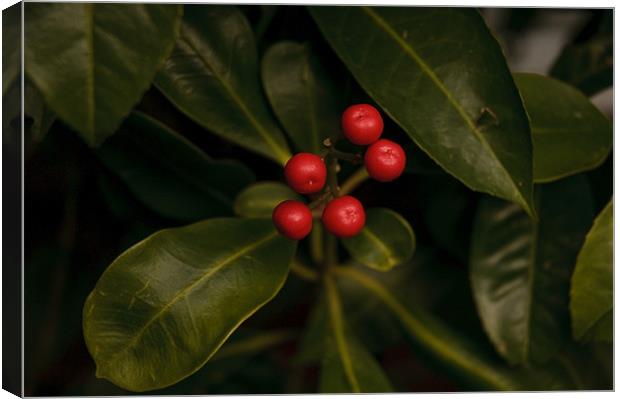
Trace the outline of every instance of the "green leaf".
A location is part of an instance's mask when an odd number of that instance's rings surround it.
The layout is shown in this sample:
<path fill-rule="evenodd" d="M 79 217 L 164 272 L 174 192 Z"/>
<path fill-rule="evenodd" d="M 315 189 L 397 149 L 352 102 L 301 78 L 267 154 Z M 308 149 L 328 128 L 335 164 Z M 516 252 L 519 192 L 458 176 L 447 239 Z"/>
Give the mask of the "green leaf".
<path fill-rule="evenodd" d="M 28 82 L 26 82 L 24 87 L 25 89 L 24 103 L 25 125 L 25 135 L 35 142 L 41 142 L 45 137 L 56 118 L 56 116 L 46 105 L 39 91 Z"/>
<path fill-rule="evenodd" d="M 596 168 L 607 158 L 612 146 L 612 124 L 582 93 L 570 86 L 554 79 L 540 75 L 520 73 L 514 76 L 530 118 L 534 155 L 534 182 L 553 181 L 576 173 Z"/>
<path fill-rule="evenodd" d="M 551 69 L 550 75 L 554 77 L 570 84 L 578 88 L 584 93 L 589 96 L 593 95 L 605 88 L 612 86 L 613 82 L 613 38 L 611 34 L 609 36 L 599 35 L 584 43 L 574 44 L 567 46 L 562 52 Z"/>
<path fill-rule="evenodd" d="M 25 7 L 25 57 L 26 73 L 43 95 L 49 107 L 65 122 L 79 132 L 89 145 L 96 146 L 115 131 L 149 86 L 158 69 L 171 52 L 179 29 L 183 7 L 177 5 L 149 4 L 27 3 Z"/>
<path fill-rule="evenodd" d="M 256 46 L 251 28 L 243 15 L 235 6 L 186 5 L 180 37 L 172 54 L 156 77 L 155 84 L 174 105 L 191 118 L 214 133 L 243 147 L 283 164 L 290 158 L 290 153 L 283 135 L 270 113 L 260 88 Z"/>
<path fill-rule="evenodd" d="M 410 225 L 401 215 L 387 208 L 372 208 L 367 210 L 365 227 L 357 236 L 341 240 L 343 244 L 355 260 L 372 268 L 383 271 L 388 271 L 395 266 L 406 262 L 411 259 L 415 246 L 415 235 Z"/>
<path fill-rule="evenodd" d="M 378 363 L 349 330 L 342 311 L 342 307 L 336 285 L 332 278 L 325 278 L 326 299 L 322 301 L 326 307 L 325 314 L 323 345 L 323 358 L 320 379 L 320 392 L 325 393 L 362 393 L 393 392 L 391 385 Z"/>
<path fill-rule="evenodd" d="M 612 342 L 613 332 L 613 199 L 597 217 L 578 256 L 574 273 L 572 279 L 570 297 L 570 308 L 572 319 L 572 328 L 574 337 L 579 340 L 590 339 Z"/>
<path fill-rule="evenodd" d="M 335 270 L 339 276 L 355 282 L 366 288 L 367 292 L 380 300 L 402 325 L 407 335 L 435 358 L 439 360 L 443 366 L 453 369 L 459 374 L 465 376 L 471 387 L 499 390 L 515 390 L 523 388 L 523 380 L 516 374 L 506 367 L 472 349 L 471 345 L 463 335 L 454 333 L 445 325 L 425 312 L 418 306 L 413 310 L 407 309 L 395 295 L 370 276 L 351 267 L 341 268 Z"/>
<path fill-rule="evenodd" d="M 193 221 L 215 216 L 231 215 L 233 201 L 238 192 L 254 180 L 253 173 L 241 163 L 231 160 L 213 160 L 185 138 L 145 114 L 134 112 L 127 119 L 117 134 L 110 138 L 98 151 L 101 160 L 126 183 L 131 192 L 150 209 L 166 217 L 178 220 Z"/>
<path fill-rule="evenodd" d="M 303 199 L 286 185 L 282 183 L 278 182 L 265 181 L 256 183 L 248 187 L 239 194 L 236 199 L 234 205 L 234 209 L 236 214 L 243 217 L 257 218 L 264 217 L 271 217 L 274 208 L 281 202 L 288 199 L 301 200 Z"/>
<path fill-rule="evenodd" d="M 286 131 L 290 135 L 298 150 L 318 154 L 323 147 L 322 143 L 324 139 L 339 132 L 340 116 L 343 107 L 340 98 L 343 91 L 339 88 L 313 53 L 308 45 L 287 41 L 274 44 L 267 51 L 262 60 L 262 81 L 271 105 Z"/>
<path fill-rule="evenodd" d="M 276 295 L 285 281 L 296 246 L 295 242 L 282 237 L 274 230 L 271 221 L 255 219 L 212 219 L 184 227 L 159 231 L 120 255 L 102 275 L 84 305 L 83 327 L 86 344 L 97 365 L 97 375 L 131 391 L 146 391 L 171 385 L 197 371 L 219 348 L 240 324 Z"/>
<path fill-rule="evenodd" d="M 391 118 L 401 126 L 421 148 L 429 154 L 437 163 L 472 189 L 485 192 L 516 202 L 532 213 L 532 153 L 528 122 L 520 97 L 499 46 L 476 10 L 463 8 L 371 7 L 310 7 L 310 11 L 328 41 L 360 84 Z"/>
<path fill-rule="evenodd" d="M 473 227 L 470 257 L 470 277 L 474 296 L 483 325 L 498 352 L 512 364 L 532 361 L 540 363 L 549 360 L 569 337 L 569 282 L 578 252 L 593 217 L 592 202 L 589 188 L 584 176 L 580 175 L 541 187 L 537 197 L 539 222 L 534 222 L 514 204 L 488 197 L 482 199 Z"/>

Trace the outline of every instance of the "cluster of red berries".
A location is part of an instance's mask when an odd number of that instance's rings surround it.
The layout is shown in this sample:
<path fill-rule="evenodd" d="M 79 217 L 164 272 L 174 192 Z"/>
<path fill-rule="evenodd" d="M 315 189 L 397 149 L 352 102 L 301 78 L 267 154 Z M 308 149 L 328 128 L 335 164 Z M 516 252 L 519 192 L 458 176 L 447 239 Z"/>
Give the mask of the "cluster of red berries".
<path fill-rule="evenodd" d="M 405 152 L 399 144 L 386 139 L 380 139 L 384 126 L 381 115 L 373 106 L 366 104 L 351 105 L 343 112 L 341 123 L 342 132 L 349 141 L 357 145 L 369 145 L 364 157 L 364 164 L 369 176 L 381 182 L 391 181 L 399 177 L 405 168 L 406 158 Z M 325 205 L 321 219 L 326 230 L 339 237 L 353 237 L 363 229 L 366 217 L 364 209 L 360 201 L 349 195 L 339 196 L 332 192 L 333 198 Z M 324 188 L 327 178 L 327 169 L 324 159 L 312 153 L 297 153 L 285 165 L 284 173 L 288 185 L 298 193 L 307 195 L 320 193 Z M 279 232 L 290 239 L 299 240 L 307 236 L 312 229 L 313 216 L 310 207 L 301 201 L 285 200 L 274 208 L 272 219 Z"/>

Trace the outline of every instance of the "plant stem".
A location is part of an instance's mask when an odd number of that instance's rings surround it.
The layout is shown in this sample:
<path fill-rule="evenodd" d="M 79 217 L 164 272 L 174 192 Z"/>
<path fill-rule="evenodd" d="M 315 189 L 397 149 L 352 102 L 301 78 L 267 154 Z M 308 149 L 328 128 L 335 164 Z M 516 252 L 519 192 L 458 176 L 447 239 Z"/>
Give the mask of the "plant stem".
<path fill-rule="evenodd" d="M 253 336 L 253 337 L 228 343 L 222 347 L 219 351 L 215 353 L 211 360 L 218 360 L 230 357 L 261 352 L 272 347 L 277 346 L 294 339 L 299 336 L 299 332 L 295 330 L 276 330 L 274 331 L 267 331 L 260 335 Z"/>
<path fill-rule="evenodd" d="M 486 386 L 501 390 L 517 390 L 520 386 L 511 378 L 510 370 L 480 356 L 468 349 L 465 343 L 458 344 L 462 339 L 454 335 L 443 325 L 429 316 L 423 316 L 419 310 L 415 314 L 408 310 L 388 289 L 371 277 L 353 268 L 339 266 L 331 269 L 335 274 L 355 281 L 373 293 L 396 317 L 401 323 L 411 338 L 420 344 L 445 362 L 454 366 Z"/>
<path fill-rule="evenodd" d="M 361 154 L 356 154 L 343 152 L 332 148 L 330 150 L 332 155 L 339 159 L 347 161 L 355 164 L 359 164 L 362 162 L 362 158 Z"/>
<path fill-rule="evenodd" d="M 359 185 L 369 178 L 369 176 L 365 168 L 366 167 L 361 167 L 348 178 L 343 184 L 340 190 L 340 195 L 345 195 L 351 192 L 356 189 Z"/>
<path fill-rule="evenodd" d="M 314 281 L 312 282 L 318 281 L 319 277 L 317 272 L 311 268 L 304 265 L 298 260 L 294 259 L 291 265 L 291 272 L 301 278 L 308 281 Z"/>
<path fill-rule="evenodd" d="M 310 239 L 310 254 L 312 259 L 315 264 L 321 264 L 324 260 L 324 256 L 322 244 L 323 238 L 323 229 L 321 223 L 316 223 L 311 232 Z"/>
<path fill-rule="evenodd" d="M 329 189 L 334 197 L 339 197 L 339 191 L 337 173 L 338 175 L 338 159 L 330 153 L 326 158 L 327 170 L 327 181 Z"/>
<path fill-rule="evenodd" d="M 360 393 L 361 391 L 359 382 L 353 368 L 353 363 L 345 335 L 345 327 L 344 318 L 342 312 L 342 306 L 336 285 L 331 274 L 327 272 L 324 276 L 324 283 L 327 300 L 331 330 L 333 334 L 337 349 L 344 371 L 345 376 L 350 386 L 353 393 Z"/>
<path fill-rule="evenodd" d="M 336 266 L 338 262 L 337 249 L 337 238 L 333 235 L 329 233 L 325 234 L 324 233 L 325 255 L 325 264 L 327 270 Z"/>

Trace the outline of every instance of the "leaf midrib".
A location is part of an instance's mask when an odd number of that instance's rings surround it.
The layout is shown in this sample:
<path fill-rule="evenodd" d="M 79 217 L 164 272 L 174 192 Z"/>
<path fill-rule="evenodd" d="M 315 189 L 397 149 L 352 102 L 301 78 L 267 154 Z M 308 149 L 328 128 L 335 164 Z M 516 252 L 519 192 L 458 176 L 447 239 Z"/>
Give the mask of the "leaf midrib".
<path fill-rule="evenodd" d="M 353 368 L 351 357 L 344 333 L 344 320 L 343 320 L 341 304 L 338 295 L 337 289 L 334 282 L 330 276 L 326 276 L 325 281 L 330 319 L 332 326 L 331 330 L 333 331 L 337 349 L 339 354 L 345 374 L 353 392 L 356 393 L 361 393 L 361 389 Z"/>
<path fill-rule="evenodd" d="M 216 70 L 206 59 L 198 49 L 190 38 L 186 36 L 182 36 L 181 39 L 185 41 L 207 68 L 211 71 L 213 76 L 222 86 L 233 100 L 234 102 L 246 117 L 250 123 L 263 139 L 269 148 L 270 146 L 282 163 L 286 162 L 288 160 L 289 156 L 273 139 L 259 121 L 254 116 L 247 107 L 246 105 L 224 78 L 219 75 Z"/>
<path fill-rule="evenodd" d="M 371 241 L 375 243 L 380 250 L 384 254 L 386 258 L 387 267 L 388 269 L 390 265 L 390 261 L 394 260 L 394 257 L 390 249 L 385 245 L 383 241 L 380 240 L 378 236 L 373 233 L 368 227 L 367 227 L 362 230 L 363 234 L 368 237 Z M 381 269 L 386 269 L 385 265 Z"/>
<path fill-rule="evenodd" d="M 408 54 L 413 61 L 418 64 L 423 73 L 427 75 L 457 112 L 465 122 L 469 129 L 486 150 L 496 161 L 504 174 L 512 184 L 513 188 L 525 202 L 527 205 L 527 201 L 519 190 L 515 181 L 504 165 L 499 159 L 480 131 L 476 127 L 474 123 L 466 112 L 438 77 L 433 71 L 411 46 L 411 45 L 400 37 L 385 20 L 369 7 L 365 6 L 360 8 L 383 30 L 396 41 L 399 46 Z"/>
<path fill-rule="evenodd" d="M 108 361 L 115 359 L 130 348 L 136 345 L 136 344 L 150 326 L 163 316 L 175 304 L 183 298 L 187 297 L 193 290 L 232 262 L 249 252 L 259 247 L 272 239 L 279 234 L 275 231 L 236 252 L 211 268 L 202 276 L 181 290 L 167 303 L 163 306 L 161 310 L 151 317 L 144 325 L 130 340 L 126 346 L 108 358 Z M 155 234 L 152 238 L 156 237 Z"/>

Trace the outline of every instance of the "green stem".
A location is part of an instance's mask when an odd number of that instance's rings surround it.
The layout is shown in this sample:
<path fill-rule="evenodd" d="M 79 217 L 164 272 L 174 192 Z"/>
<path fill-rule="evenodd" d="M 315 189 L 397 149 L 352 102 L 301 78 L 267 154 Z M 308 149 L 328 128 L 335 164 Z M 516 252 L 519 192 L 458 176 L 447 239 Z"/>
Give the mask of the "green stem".
<path fill-rule="evenodd" d="M 324 235 L 325 255 L 325 264 L 327 270 L 336 266 L 338 262 L 337 249 L 337 238 L 333 235 L 329 233 Z"/>
<path fill-rule="evenodd" d="M 351 387 L 352 393 L 360 393 L 361 391 L 359 382 L 353 368 L 353 364 L 344 331 L 344 319 L 342 313 L 342 307 L 336 285 L 329 273 L 324 274 L 324 282 L 331 327 L 339 356 L 347 379 Z"/>
<path fill-rule="evenodd" d="M 361 167 L 355 172 L 345 181 L 340 189 L 340 195 L 345 195 L 350 193 L 358 187 L 362 183 L 369 178 L 369 176 L 365 168 L 366 167 Z"/>
<path fill-rule="evenodd" d="M 293 340 L 299 336 L 299 332 L 294 330 L 277 330 L 275 331 L 269 331 L 259 335 L 254 336 L 250 338 L 228 343 L 212 356 L 214 357 L 210 360 L 220 360 L 222 359 L 240 355 L 257 353 Z"/>
<path fill-rule="evenodd" d="M 308 281 L 318 281 L 319 277 L 317 272 L 311 268 L 304 265 L 296 259 L 294 259 L 291 265 L 291 272 L 301 278 Z"/>
<path fill-rule="evenodd" d="M 506 370 L 494 363 L 483 359 L 475 353 L 463 347 L 456 347 L 457 338 L 451 334 L 437 322 L 433 322 L 434 327 L 431 331 L 429 327 L 430 318 L 422 318 L 413 314 L 383 286 L 372 278 L 357 270 L 349 267 L 337 267 L 332 269 L 336 274 L 355 281 L 370 291 L 396 316 L 410 336 L 412 338 L 447 363 L 453 365 L 470 376 L 493 389 L 506 390 L 513 390 L 518 389 Z"/>
<path fill-rule="evenodd" d="M 312 259 L 315 264 L 321 264 L 324 260 L 324 254 L 322 245 L 323 239 L 323 229 L 321 223 L 316 223 L 313 228 L 311 232 L 310 239 L 310 254 Z"/>
<path fill-rule="evenodd" d="M 331 154 L 337 158 L 341 160 L 344 160 L 355 164 L 359 164 L 362 162 L 362 158 L 361 154 L 356 154 L 343 152 L 335 149 L 331 148 Z"/>

